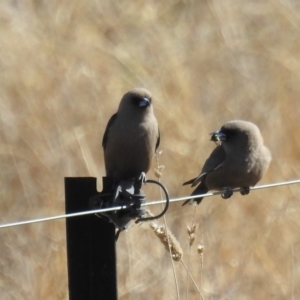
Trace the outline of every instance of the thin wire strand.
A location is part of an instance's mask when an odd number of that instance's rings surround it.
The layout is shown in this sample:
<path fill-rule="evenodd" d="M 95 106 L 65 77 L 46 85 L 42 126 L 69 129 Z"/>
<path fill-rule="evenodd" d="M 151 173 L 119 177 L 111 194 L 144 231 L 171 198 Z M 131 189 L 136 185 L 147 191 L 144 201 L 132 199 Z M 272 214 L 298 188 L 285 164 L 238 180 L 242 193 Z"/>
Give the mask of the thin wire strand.
<path fill-rule="evenodd" d="M 42 218 L 31 220 L 22 221 L 0 225 L 0 229 L 5 228 L 24 225 L 55 220 L 74 217 L 83 216 L 87 215 L 112 211 L 116 211 L 129 208 L 129 206 L 123 205 L 125 206 L 120 206 L 102 209 L 92 210 L 85 211 L 60 215 L 49 217 Z M 251 186 L 250 190 L 256 190 L 269 188 L 300 183 L 300 179 L 296 179 L 298 180 L 294 180 L 283 182 L 268 184 L 252 187 Z M 196 199 L 202 197 L 210 197 L 224 193 L 220 191 L 218 192 L 214 192 L 198 195 L 181 197 L 177 198 L 170 199 L 169 202 L 177 202 L 184 201 L 190 199 Z M 153 201 L 141 204 L 141 206 L 148 206 L 162 204 L 166 202 L 166 200 L 156 200 L 158 201 Z M 233 190 L 234 193 L 239 191 L 242 189 L 238 188 Z"/>

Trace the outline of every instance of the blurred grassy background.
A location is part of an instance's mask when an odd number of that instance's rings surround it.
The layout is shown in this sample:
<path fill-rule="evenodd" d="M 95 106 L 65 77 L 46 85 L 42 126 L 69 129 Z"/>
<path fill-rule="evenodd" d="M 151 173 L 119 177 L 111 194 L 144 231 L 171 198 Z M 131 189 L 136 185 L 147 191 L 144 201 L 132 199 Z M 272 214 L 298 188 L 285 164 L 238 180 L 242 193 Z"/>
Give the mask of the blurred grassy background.
<path fill-rule="evenodd" d="M 239 1 L 228 0 L 178 1 L 148 1 L 120 2 L 93 0 L 7 0 L 0 2 L 0 105 L 1 223 L 60 214 L 64 212 L 63 178 L 67 176 L 94 176 L 100 179 L 104 174 L 101 140 L 108 119 L 116 110 L 122 95 L 133 87 L 142 86 L 152 91 L 155 110 L 161 129 L 161 164 L 165 165 L 162 181 L 167 187 L 172 197 L 188 195 L 192 190 L 181 183 L 197 174 L 214 145 L 210 143 L 208 134 L 230 119 L 243 119 L 251 121 L 258 125 L 273 155 L 273 162 L 262 183 L 283 181 L 300 177 L 300 141 L 299 136 L 300 112 L 300 2 L 295 0 Z M 236 194 L 227 202 L 218 197 L 205 199 L 196 212 L 196 222 L 200 224 L 194 245 L 191 250 L 191 274 L 200 285 L 201 258 L 197 251 L 197 243 L 205 245 L 201 291 L 205 299 L 300 299 L 300 218 L 299 185 L 295 185 L 252 192 L 246 197 Z M 65 224 L 63 220 L 0 230 L 0 295 L 3 300 L 22 299 L 68 299 L 67 284 L 65 238 Z M 177 299 L 172 268 L 168 253 L 149 228 L 148 224 L 133 227 L 120 236 L 118 243 L 119 299 Z M 188 258 L 188 237 L 185 228 L 192 223 L 193 207 L 181 207 L 179 203 L 171 205 L 166 221 L 184 249 L 186 263 Z M 175 262 L 181 299 L 186 299 L 186 274 L 181 263 Z M 188 299 L 201 299 L 195 288 L 190 283 Z M 157 199 L 158 193 L 147 187 L 148 200 Z M 147 177 L 154 178 L 153 170 Z"/>

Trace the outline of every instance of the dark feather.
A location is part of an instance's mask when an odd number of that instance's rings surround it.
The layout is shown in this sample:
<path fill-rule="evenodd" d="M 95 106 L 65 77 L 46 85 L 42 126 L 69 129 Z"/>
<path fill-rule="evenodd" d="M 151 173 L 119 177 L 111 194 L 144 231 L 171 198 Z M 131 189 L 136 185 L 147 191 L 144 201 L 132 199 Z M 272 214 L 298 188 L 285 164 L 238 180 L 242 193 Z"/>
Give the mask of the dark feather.
<path fill-rule="evenodd" d="M 107 143 L 108 135 L 109 130 L 111 126 L 114 122 L 117 117 L 117 113 L 116 113 L 113 115 L 112 116 L 108 122 L 108 123 L 105 130 L 102 141 L 102 147 L 105 149 Z"/>
<path fill-rule="evenodd" d="M 208 190 L 205 184 L 205 176 L 201 182 L 192 193 L 191 196 L 205 194 L 209 191 Z M 202 196 L 201 198 L 191 199 L 186 200 L 182 205 L 183 206 L 190 202 L 197 202 L 195 203 L 200 204 L 203 198 Z"/>
<path fill-rule="evenodd" d="M 158 136 L 156 144 L 155 151 L 156 151 L 160 144 L 160 132 L 158 129 Z"/>
<path fill-rule="evenodd" d="M 191 184 L 195 181 L 197 177 L 196 177 L 192 179 L 183 183 L 183 185 L 187 185 Z"/>

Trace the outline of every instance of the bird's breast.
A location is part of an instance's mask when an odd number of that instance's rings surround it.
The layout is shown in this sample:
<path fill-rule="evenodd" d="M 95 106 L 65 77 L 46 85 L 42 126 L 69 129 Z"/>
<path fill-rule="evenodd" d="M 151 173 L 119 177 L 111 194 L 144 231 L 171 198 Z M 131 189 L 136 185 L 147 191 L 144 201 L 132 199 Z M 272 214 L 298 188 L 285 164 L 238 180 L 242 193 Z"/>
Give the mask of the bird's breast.
<path fill-rule="evenodd" d="M 143 122 L 138 124 L 129 121 L 121 124 L 114 124 L 116 125 L 111 131 L 108 137 L 108 143 L 104 153 L 107 176 L 121 179 L 124 178 L 129 178 L 139 176 L 141 172 L 147 172 L 150 168 L 153 157 L 154 156 L 158 130 L 155 125 L 147 122 Z"/>

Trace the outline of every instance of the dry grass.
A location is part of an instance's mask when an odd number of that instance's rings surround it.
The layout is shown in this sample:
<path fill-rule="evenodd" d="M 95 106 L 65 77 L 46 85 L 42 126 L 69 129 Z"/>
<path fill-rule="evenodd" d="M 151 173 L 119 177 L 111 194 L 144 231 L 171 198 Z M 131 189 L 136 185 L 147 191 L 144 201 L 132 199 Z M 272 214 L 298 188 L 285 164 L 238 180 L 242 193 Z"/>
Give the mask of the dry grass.
<path fill-rule="evenodd" d="M 0 105 L 1 223 L 64 213 L 63 177 L 68 176 L 95 176 L 99 178 L 104 175 L 101 138 L 110 115 L 114 113 L 122 95 L 132 87 L 143 86 L 153 92 L 155 111 L 161 127 L 163 153 L 160 161 L 165 167 L 162 181 L 167 187 L 172 197 L 187 195 L 191 190 L 180 185 L 198 172 L 205 158 L 214 146 L 209 140 L 208 134 L 230 119 L 250 120 L 259 126 L 273 154 L 273 162 L 263 183 L 300 178 L 300 141 L 298 134 L 300 122 L 300 4 L 295 0 L 241 1 L 226 0 L 180 1 L 129 1 L 71 0 L 7 0 L 0 3 Z M 300 218 L 299 185 L 251 192 L 246 198 L 236 194 L 228 202 L 216 197 L 207 199 L 197 208 L 195 222 L 200 224 L 191 251 L 190 271 L 196 282 L 200 282 L 201 257 L 197 251 L 197 243 L 205 245 L 201 289 L 204 299 L 300 299 Z M 27 299 L 38 300 L 67 299 L 67 285 L 64 220 L 0 230 L 0 294 L 2 300 Z M 121 234 L 118 243 L 119 299 L 177 299 L 169 255 L 146 223 Z M 167 215 L 167 224 L 187 254 L 189 240 L 186 229 L 191 223 L 194 208 L 173 204 Z M 181 298 L 186 299 L 186 273 L 180 262 L 175 262 L 175 268 L 177 273 Z M 200 299 L 200 295 L 190 280 L 189 299 Z M 148 189 L 148 199 L 156 199 L 160 194 Z M 148 177 L 154 178 L 153 170 Z"/>

